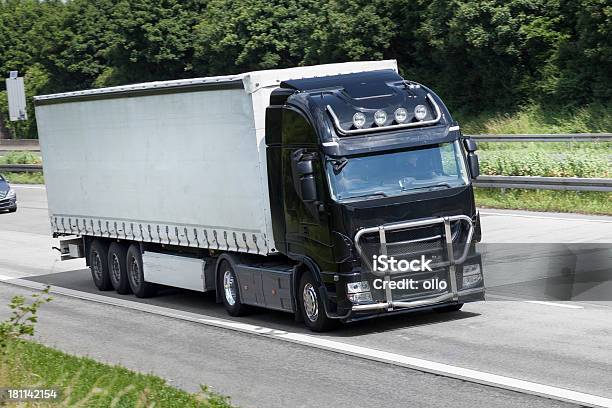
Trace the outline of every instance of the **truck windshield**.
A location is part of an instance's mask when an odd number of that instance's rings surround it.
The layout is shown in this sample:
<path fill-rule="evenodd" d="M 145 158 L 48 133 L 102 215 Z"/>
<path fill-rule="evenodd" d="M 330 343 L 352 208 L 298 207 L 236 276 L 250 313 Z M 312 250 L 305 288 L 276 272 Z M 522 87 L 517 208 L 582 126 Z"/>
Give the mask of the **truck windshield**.
<path fill-rule="evenodd" d="M 327 172 L 331 188 L 332 196 L 336 201 L 385 197 L 441 189 L 457 187 L 467 185 L 468 180 L 464 161 L 459 143 L 455 142 L 417 148 L 393 153 L 387 153 L 327 160 Z"/>

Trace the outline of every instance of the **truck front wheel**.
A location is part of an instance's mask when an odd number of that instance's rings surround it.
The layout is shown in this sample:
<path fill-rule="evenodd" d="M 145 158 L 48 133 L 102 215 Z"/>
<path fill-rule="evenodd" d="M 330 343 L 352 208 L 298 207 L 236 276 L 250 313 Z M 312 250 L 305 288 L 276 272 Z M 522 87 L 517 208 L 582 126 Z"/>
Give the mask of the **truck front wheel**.
<path fill-rule="evenodd" d="M 235 273 L 229 262 L 224 260 L 219 264 L 218 279 L 218 283 L 225 308 L 228 314 L 232 316 L 241 316 L 247 314 L 248 310 L 248 306 L 242 303 L 240 297 L 240 291 L 238 281 Z"/>
<path fill-rule="evenodd" d="M 330 330 L 336 325 L 336 321 L 327 317 L 321 296 L 319 290 L 315 281 L 310 272 L 308 271 L 301 276 L 298 294 L 298 300 L 305 325 L 311 330 L 317 332 L 322 332 Z"/>
<path fill-rule="evenodd" d="M 139 246 L 133 243 L 128 249 L 126 262 L 128 279 L 130 287 L 135 296 L 141 298 L 151 297 L 155 294 L 156 290 L 155 284 L 145 281 L 143 269 L 142 256 Z"/>
<path fill-rule="evenodd" d="M 109 273 L 109 267 L 107 259 L 108 246 L 103 242 L 99 240 L 94 240 L 90 245 L 88 258 L 93 280 L 97 288 L 102 291 L 106 291 L 112 289 Z"/>
<path fill-rule="evenodd" d="M 110 280 L 113 287 L 118 294 L 127 294 L 131 293 L 131 290 L 127 274 L 127 250 L 126 246 L 120 243 L 114 242 L 110 244 L 108 252 L 108 259 Z"/>

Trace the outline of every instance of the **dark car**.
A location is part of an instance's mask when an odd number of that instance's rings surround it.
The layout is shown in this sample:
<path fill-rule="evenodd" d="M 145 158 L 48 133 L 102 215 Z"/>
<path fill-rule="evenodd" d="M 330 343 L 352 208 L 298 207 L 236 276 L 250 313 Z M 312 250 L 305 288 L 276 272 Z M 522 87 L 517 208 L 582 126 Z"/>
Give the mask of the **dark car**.
<path fill-rule="evenodd" d="M 7 210 L 10 212 L 15 212 L 17 209 L 17 200 L 15 190 L 11 188 L 9 184 L 5 178 L 0 174 L 0 211 Z"/>

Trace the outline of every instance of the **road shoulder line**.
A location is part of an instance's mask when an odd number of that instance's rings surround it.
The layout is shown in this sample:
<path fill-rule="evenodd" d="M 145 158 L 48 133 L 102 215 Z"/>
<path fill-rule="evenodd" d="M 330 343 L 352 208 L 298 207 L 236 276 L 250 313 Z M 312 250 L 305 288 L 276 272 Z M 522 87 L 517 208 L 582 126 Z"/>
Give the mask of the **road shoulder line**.
<path fill-rule="evenodd" d="M 50 293 L 144 312 L 240 332 L 322 349 L 333 352 L 407 368 L 415 370 L 485 385 L 567 402 L 580 404 L 584 406 L 612 408 L 612 399 L 571 390 L 489 373 L 431 361 L 365 347 L 353 345 L 310 335 L 291 332 L 222 319 L 163 307 L 104 296 L 55 286 L 51 286 Z M 40 283 L 17 278 L 11 278 L 0 275 L 0 282 L 20 287 L 38 290 L 44 289 L 47 285 Z"/>

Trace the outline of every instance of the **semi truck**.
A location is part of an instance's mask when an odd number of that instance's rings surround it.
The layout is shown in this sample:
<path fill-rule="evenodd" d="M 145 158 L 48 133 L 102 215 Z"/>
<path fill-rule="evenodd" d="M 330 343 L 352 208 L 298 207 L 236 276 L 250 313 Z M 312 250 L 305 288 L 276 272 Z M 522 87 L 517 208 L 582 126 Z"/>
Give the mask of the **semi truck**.
<path fill-rule="evenodd" d="M 200 292 L 213 291 L 231 316 L 242 316 L 257 307 L 289 312 L 313 331 L 327 330 L 340 323 L 425 309 L 443 312 L 459 310 L 464 303 L 484 299 L 481 258 L 475 247 L 481 235 L 472 184 L 479 172 L 475 141 L 464 136 L 439 96 L 426 86 L 401 77 L 395 60 L 332 64 L 260 71 L 234 75 L 144 83 L 37 96 L 35 107 L 53 238 L 59 238 L 60 259 L 85 258 L 96 288 L 139 297 L 154 296 L 161 284 Z"/>

